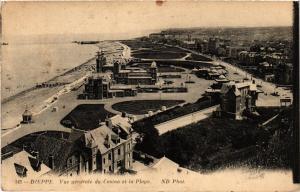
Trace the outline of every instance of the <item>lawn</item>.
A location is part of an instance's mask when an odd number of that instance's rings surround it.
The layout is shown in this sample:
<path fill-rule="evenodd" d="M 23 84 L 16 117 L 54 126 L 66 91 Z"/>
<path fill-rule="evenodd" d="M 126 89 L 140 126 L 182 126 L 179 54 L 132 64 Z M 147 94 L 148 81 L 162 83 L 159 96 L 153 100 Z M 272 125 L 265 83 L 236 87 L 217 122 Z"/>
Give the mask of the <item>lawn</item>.
<path fill-rule="evenodd" d="M 145 48 L 152 48 L 155 46 L 150 42 L 145 41 L 133 40 L 123 40 L 125 41 L 120 41 L 130 47 L 131 49 L 136 50 L 134 49 Z"/>
<path fill-rule="evenodd" d="M 178 59 L 183 57 L 187 54 L 184 52 L 176 52 L 168 51 L 164 49 L 160 50 L 147 50 L 139 51 L 132 53 L 132 56 L 136 58 L 151 59 Z"/>
<path fill-rule="evenodd" d="M 184 57 L 188 52 L 175 47 L 170 47 L 162 45 L 154 44 L 150 42 L 145 41 L 133 40 L 126 40 L 128 41 L 123 41 L 121 42 L 131 47 L 132 51 L 132 56 L 138 58 L 152 59 L 155 60 L 158 65 L 169 65 L 179 66 L 185 68 L 190 69 L 202 67 L 211 67 L 212 65 L 211 63 L 207 63 L 207 61 L 211 61 L 210 59 L 205 57 L 194 54 L 191 55 L 191 57 L 187 58 L 189 60 L 176 60 L 158 61 L 155 59 L 176 59 Z"/>
<path fill-rule="evenodd" d="M 191 56 L 187 57 L 186 60 L 190 60 L 203 61 L 213 61 L 211 59 L 201 55 L 193 54 L 192 52 Z"/>
<path fill-rule="evenodd" d="M 183 69 L 170 66 L 158 66 L 158 71 L 159 73 L 163 73 L 178 72 L 182 72 L 186 71 Z"/>
<path fill-rule="evenodd" d="M 132 56 L 137 58 L 154 59 L 177 59 L 186 56 L 187 52 L 183 50 L 176 47 L 171 47 L 163 45 L 157 44 L 152 44 L 154 43 L 148 41 L 132 40 L 126 40 L 128 41 L 123 41 L 121 42 L 131 47 L 132 51 Z M 208 61 L 212 61 L 210 58 L 192 53 L 186 60 L 193 61 L 204 61 L 204 62 Z"/>
<path fill-rule="evenodd" d="M 135 100 L 133 101 L 128 101 L 117 103 L 113 105 L 112 106 L 113 109 L 121 112 L 125 112 L 131 114 L 139 115 L 148 113 L 148 111 L 152 111 L 154 112 L 160 109 L 161 109 L 162 106 L 171 107 L 179 104 L 184 102 L 184 100 Z"/>
<path fill-rule="evenodd" d="M 105 118 L 113 116 L 114 114 L 109 112 L 104 109 L 104 104 L 82 104 L 80 105 L 79 105 L 75 108 L 66 116 L 61 120 L 61 124 L 65 126 L 71 128 L 69 127 L 75 126 L 75 128 L 85 130 L 91 130 L 96 128 L 99 127 L 99 123 L 101 120 L 101 122 L 105 121 Z"/>
<path fill-rule="evenodd" d="M 154 44 L 153 43 L 148 41 L 132 40 L 123 40 L 125 41 L 120 41 L 130 47 L 133 52 L 136 51 L 141 51 L 147 49 L 155 50 L 160 51 L 164 51 L 181 52 L 186 52 L 178 48 L 174 47 L 169 47 L 164 45 Z"/>
<path fill-rule="evenodd" d="M 171 109 L 158 114 L 145 119 L 143 119 L 139 121 L 137 121 L 133 124 L 136 129 L 137 132 L 143 132 L 143 130 L 142 130 L 145 124 L 151 123 L 154 125 L 179 117 L 185 115 L 198 111 L 216 104 L 218 103 L 213 102 L 212 104 L 209 99 L 205 97 L 201 97 L 197 102 L 193 103 L 188 103 L 186 104 L 181 107 L 177 106 Z"/>
<path fill-rule="evenodd" d="M 132 51 L 131 55 L 136 58 L 151 59 L 178 59 L 183 57 L 186 56 L 187 52 L 175 47 L 170 47 L 162 45 L 152 43 L 147 41 L 131 40 L 132 41 L 128 40 L 126 41 L 122 41 L 122 43 L 123 43 L 130 47 Z"/>
<path fill-rule="evenodd" d="M 183 61 L 179 60 L 175 61 L 170 60 L 168 61 L 157 61 L 155 62 L 159 65 L 172 65 L 181 67 L 189 69 L 197 68 L 202 67 L 210 67 L 213 65 L 211 64 L 206 62 L 194 61 L 189 61 L 181 60 Z"/>

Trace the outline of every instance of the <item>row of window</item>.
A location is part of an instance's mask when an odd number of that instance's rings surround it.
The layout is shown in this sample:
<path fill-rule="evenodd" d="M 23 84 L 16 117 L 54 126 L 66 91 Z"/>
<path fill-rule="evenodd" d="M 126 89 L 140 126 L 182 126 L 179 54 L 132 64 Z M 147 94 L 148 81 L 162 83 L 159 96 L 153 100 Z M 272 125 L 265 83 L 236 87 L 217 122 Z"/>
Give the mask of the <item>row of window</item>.
<path fill-rule="evenodd" d="M 113 170 L 112 171 L 112 166 L 109 166 L 109 171 L 112 172 Z M 103 169 L 103 172 L 106 173 L 106 169 Z"/>
<path fill-rule="evenodd" d="M 111 160 L 112 158 L 112 156 L 110 152 L 108 155 L 108 160 Z M 121 153 L 121 149 L 119 147 L 118 151 L 118 155 L 122 154 Z M 103 164 L 105 164 L 106 160 L 104 156 L 103 160 Z"/>
<path fill-rule="evenodd" d="M 112 155 L 110 152 L 108 155 L 108 160 L 111 160 L 112 159 Z M 121 155 L 121 150 L 120 147 L 117 151 L 118 155 Z M 132 148 L 131 147 L 131 144 L 130 143 L 126 144 L 128 145 L 128 149 Z M 105 156 L 103 159 L 103 164 L 107 163 L 106 162 Z M 128 154 L 129 159 L 130 158 L 130 154 Z"/>

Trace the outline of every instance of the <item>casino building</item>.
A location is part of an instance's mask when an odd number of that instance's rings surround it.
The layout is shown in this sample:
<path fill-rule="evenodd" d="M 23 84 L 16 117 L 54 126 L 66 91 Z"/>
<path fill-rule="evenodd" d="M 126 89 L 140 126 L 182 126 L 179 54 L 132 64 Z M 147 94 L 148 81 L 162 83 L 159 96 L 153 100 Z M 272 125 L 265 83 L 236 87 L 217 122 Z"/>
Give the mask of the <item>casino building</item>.
<path fill-rule="evenodd" d="M 79 95 L 79 98 L 84 99 L 103 99 L 117 97 L 136 96 L 137 92 L 136 85 L 155 85 L 157 81 L 157 71 L 158 71 L 155 61 L 148 65 L 150 66 L 145 68 L 133 67 L 128 67 L 124 64 L 116 62 L 112 65 L 108 65 L 104 56 L 103 52 L 98 52 L 96 60 L 96 71 L 90 75 L 87 79 L 84 90 L 83 94 Z"/>
<path fill-rule="evenodd" d="M 147 68 L 131 67 L 125 65 L 127 64 L 121 64 L 117 62 L 116 61 L 113 65 L 107 64 L 106 60 L 103 53 L 99 51 L 97 56 L 96 63 L 96 72 L 99 73 L 113 72 L 113 79 L 114 79 L 116 83 L 131 85 L 154 85 L 157 81 L 157 73 L 158 71 L 157 66 L 155 61 L 153 61 Z"/>
<path fill-rule="evenodd" d="M 136 96 L 137 94 L 137 90 L 135 87 L 126 85 L 112 85 L 112 81 L 111 77 L 107 74 L 96 73 L 87 78 L 87 82 L 85 85 L 84 93 L 81 96 L 82 98 L 87 99 L 104 99 L 116 97 Z"/>
<path fill-rule="evenodd" d="M 117 63 L 114 64 L 114 72 L 113 70 L 114 78 L 117 83 L 125 84 L 130 85 L 152 85 L 156 84 L 157 80 L 157 66 L 155 61 L 153 61 L 148 69 L 144 69 L 136 67 L 127 67 L 125 66 L 123 67 Z"/>

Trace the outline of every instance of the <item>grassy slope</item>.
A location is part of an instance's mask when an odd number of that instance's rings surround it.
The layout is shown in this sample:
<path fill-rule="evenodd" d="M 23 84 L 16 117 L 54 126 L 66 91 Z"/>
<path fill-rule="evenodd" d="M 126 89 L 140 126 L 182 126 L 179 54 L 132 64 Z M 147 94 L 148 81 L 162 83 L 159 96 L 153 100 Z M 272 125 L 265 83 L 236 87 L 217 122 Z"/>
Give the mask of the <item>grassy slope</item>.
<path fill-rule="evenodd" d="M 207 171 L 229 166 L 233 166 L 246 165 L 250 167 L 279 168 L 291 168 L 291 152 L 292 146 L 291 125 L 291 109 L 282 111 L 278 119 L 274 120 L 271 124 L 264 128 L 256 126 L 263 121 L 250 119 L 239 121 L 212 117 L 197 123 L 167 133 L 159 137 L 156 131 L 149 122 L 144 125 L 146 129 L 145 138 L 142 143 L 137 144 L 137 148 L 158 157 L 164 155 L 178 163 L 182 166 L 195 170 Z M 266 118 L 263 114 L 261 118 Z M 274 112 L 269 111 L 269 114 Z M 284 118 L 286 122 L 282 121 Z"/>

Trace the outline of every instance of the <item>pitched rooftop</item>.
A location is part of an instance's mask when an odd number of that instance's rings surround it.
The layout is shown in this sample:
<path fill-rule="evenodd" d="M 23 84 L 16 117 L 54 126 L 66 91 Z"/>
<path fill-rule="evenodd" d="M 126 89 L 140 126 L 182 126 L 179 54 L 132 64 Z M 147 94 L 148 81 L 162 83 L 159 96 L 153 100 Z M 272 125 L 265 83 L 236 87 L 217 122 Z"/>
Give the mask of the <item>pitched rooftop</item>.
<path fill-rule="evenodd" d="M 113 137 L 117 137 L 119 136 L 110 129 L 110 128 L 105 125 L 102 125 L 102 126 L 87 132 L 84 135 L 86 145 L 87 144 L 91 143 L 90 144 L 94 143 L 98 148 L 100 153 L 103 154 L 110 150 L 111 149 L 119 145 L 125 141 L 126 140 L 124 140 L 120 138 L 120 142 L 118 143 L 112 141 L 112 135 Z M 109 145 L 106 145 L 106 139 L 108 139 L 107 141 Z"/>
<path fill-rule="evenodd" d="M 25 151 L 21 151 L 21 152 L 14 154 L 12 157 L 2 160 L 2 175 L 3 179 L 8 179 L 13 177 L 18 177 L 20 173 L 24 173 L 24 171 L 27 171 L 26 175 L 31 178 L 37 178 L 49 172 L 51 169 L 44 164 L 35 160 L 32 159 L 36 159 L 35 158 Z M 40 170 L 35 170 L 34 168 L 40 163 Z"/>

